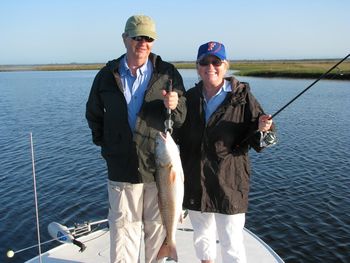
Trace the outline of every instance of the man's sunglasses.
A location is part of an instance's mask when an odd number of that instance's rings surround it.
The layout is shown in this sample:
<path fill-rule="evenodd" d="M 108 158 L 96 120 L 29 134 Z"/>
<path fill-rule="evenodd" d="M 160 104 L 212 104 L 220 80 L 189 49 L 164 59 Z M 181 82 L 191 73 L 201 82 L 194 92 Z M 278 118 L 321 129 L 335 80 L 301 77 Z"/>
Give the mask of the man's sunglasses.
<path fill-rule="evenodd" d="M 199 59 L 198 64 L 201 66 L 207 66 L 211 64 L 215 67 L 218 67 L 222 65 L 223 61 L 217 58 L 204 58 L 200 60 Z"/>
<path fill-rule="evenodd" d="M 131 39 L 133 39 L 135 41 L 139 42 L 144 40 L 144 41 L 149 43 L 154 41 L 154 39 L 147 36 L 134 36 L 136 37 L 131 37 Z"/>

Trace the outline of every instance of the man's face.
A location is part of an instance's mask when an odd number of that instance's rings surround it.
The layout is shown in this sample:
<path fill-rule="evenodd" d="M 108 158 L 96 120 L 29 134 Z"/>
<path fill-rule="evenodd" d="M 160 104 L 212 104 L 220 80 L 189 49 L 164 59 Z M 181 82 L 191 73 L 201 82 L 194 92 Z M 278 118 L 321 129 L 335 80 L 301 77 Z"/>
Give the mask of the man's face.
<path fill-rule="evenodd" d="M 136 59 L 146 60 L 151 52 L 153 46 L 154 40 L 150 38 L 142 36 L 138 36 L 133 38 L 130 37 L 125 34 L 123 34 L 123 39 L 125 46 L 127 50 L 127 54 L 133 58 Z"/>

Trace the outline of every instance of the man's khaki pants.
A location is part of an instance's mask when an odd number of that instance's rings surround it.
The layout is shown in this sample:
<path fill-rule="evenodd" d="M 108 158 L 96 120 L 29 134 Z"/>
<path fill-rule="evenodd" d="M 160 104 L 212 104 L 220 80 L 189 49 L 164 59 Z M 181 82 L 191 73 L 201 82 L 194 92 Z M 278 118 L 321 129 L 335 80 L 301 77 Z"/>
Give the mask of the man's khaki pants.
<path fill-rule="evenodd" d="M 151 263 L 160 262 L 156 260 L 158 252 L 165 238 L 166 233 L 162 223 L 158 205 L 158 191 L 155 183 L 134 184 L 112 181 L 108 180 L 109 212 L 108 216 L 110 232 L 110 253 L 111 263 L 135 263 L 140 262 L 140 253 L 142 234 L 142 230 L 144 231 L 145 253 L 145 263 Z"/>

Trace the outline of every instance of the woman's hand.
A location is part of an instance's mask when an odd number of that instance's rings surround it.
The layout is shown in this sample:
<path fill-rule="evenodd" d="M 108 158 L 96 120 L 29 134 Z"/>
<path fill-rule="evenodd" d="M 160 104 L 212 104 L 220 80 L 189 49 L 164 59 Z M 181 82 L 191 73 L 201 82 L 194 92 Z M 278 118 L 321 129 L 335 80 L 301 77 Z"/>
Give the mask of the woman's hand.
<path fill-rule="evenodd" d="M 258 127 L 259 131 L 264 132 L 266 132 L 270 130 L 271 128 L 271 126 L 273 122 L 271 118 L 271 115 L 261 115 L 259 118 L 259 122 Z"/>

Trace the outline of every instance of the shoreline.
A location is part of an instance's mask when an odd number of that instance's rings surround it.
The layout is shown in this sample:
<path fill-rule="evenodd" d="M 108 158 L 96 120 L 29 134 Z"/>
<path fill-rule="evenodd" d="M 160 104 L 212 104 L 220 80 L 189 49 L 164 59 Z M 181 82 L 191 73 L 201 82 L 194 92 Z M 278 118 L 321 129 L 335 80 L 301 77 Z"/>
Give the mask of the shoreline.
<path fill-rule="evenodd" d="M 234 75 L 241 76 L 264 77 L 274 78 L 273 77 L 284 78 L 317 78 L 327 71 L 340 60 L 334 59 L 304 60 L 248 60 L 230 61 L 230 69 L 237 71 Z M 0 72 L 38 71 L 55 71 L 88 70 L 100 70 L 106 63 L 71 63 L 69 64 L 46 64 L 24 65 L 0 65 Z M 327 79 L 350 80 L 350 61 L 345 61 L 323 78 Z M 177 69 L 195 69 L 196 65 L 194 61 L 175 61 L 170 63 L 174 64 Z"/>

